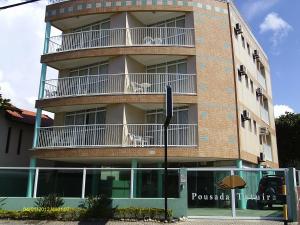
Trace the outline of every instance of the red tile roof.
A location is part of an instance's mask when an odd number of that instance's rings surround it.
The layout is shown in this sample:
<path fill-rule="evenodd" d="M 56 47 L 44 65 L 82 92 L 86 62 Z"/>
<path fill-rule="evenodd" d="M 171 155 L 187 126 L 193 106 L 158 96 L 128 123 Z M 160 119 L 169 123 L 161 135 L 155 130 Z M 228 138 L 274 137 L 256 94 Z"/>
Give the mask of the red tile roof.
<path fill-rule="evenodd" d="M 15 121 L 24 123 L 32 125 L 36 124 L 35 123 L 35 119 L 36 113 L 34 112 L 22 109 L 17 109 L 11 110 L 13 109 L 7 109 L 6 111 L 6 115 L 11 119 Z M 43 114 L 42 116 L 41 125 L 42 126 L 52 126 L 53 124 L 53 119 L 48 116 Z"/>

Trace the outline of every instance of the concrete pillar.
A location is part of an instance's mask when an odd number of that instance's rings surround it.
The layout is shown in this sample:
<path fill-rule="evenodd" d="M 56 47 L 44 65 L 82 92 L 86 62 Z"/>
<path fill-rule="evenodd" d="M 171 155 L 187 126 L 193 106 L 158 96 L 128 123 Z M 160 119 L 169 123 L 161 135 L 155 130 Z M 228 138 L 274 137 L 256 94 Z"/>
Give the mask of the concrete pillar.
<path fill-rule="evenodd" d="M 295 168 L 288 168 L 288 170 L 286 174 L 287 176 L 287 180 L 286 178 L 287 184 L 286 183 L 287 189 L 287 197 L 288 215 L 288 220 L 292 222 L 297 222 L 297 216 L 298 202 L 296 178 L 296 172 Z"/>
<path fill-rule="evenodd" d="M 93 196 L 95 196 L 99 193 L 97 191 L 99 183 L 99 178 L 102 176 L 98 174 L 101 173 L 101 170 L 92 170 L 92 186 L 91 191 Z M 94 166 L 94 168 L 97 168 L 97 166 Z"/>
<path fill-rule="evenodd" d="M 157 195 L 159 196 L 156 196 L 162 198 L 163 196 L 163 177 L 164 173 L 163 170 L 158 170 L 157 177 L 157 186 L 158 190 Z M 158 168 L 162 168 L 162 163 L 158 163 Z"/>
<path fill-rule="evenodd" d="M 35 169 L 34 169 L 36 166 L 36 160 L 35 158 L 31 158 L 30 160 L 30 164 L 29 167 L 33 169 L 29 169 L 28 174 L 27 190 L 27 194 L 26 196 L 30 198 L 34 197 L 33 196 L 33 192 L 35 177 Z"/>
<path fill-rule="evenodd" d="M 181 211 L 182 215 L 179 216 L 187 217 L 188 205 L 188 193 L 187 176 L 187 172 L 186 168 L 182 168 L 180 169 L 179 180 L 179 197 L 181 202 L 181 206 L 182 210 Z"/>
<path fill-rule="evenodd" d="M 38 108 L 37 109 L 35 120 L 34 134 L 33 141 L 33 148 L 37 147 L 38 141 L 38 130 L 41 125 L 42 109 Z M 41 74 L 40 79 L 39 90 L 38 99 L 42 99 L 44 95 L 44 89 L 46 77 L 47 69 L 47 65 L 43 63 L 41 69 Z M 44 54 L 48 53 L 49 45 L 49 41 L 51 30 L 51 26 L 50 22 L 47 22 L 46 25 L 45 34 L 44 45 L 43 54 Z"/>
<path fill-rule="evenodd" d="M 133 183 L 132 181 L 133 189 L 133 196 L 134 198 L 137 197 L 137 170 L 133 170 Z M 133 159 L 131 162 L 131 168 L 138 168 L 138 164 L 137 160 Z"/>
<path fill-rule="evenodd" d="M 240 194 L 240 198 L 238 200 L 238 208 L 242 209 L 246 209 L 247 205 L 247 204 L 244 194 L 245 194 L 243 189 L 241 189 L 236 191 Z M 243 167 L 243 163 L 241 159 L 240 159 L 236 161 L 236 167 L 242 169 Z M 242 179 L 243 177 L 243 171 L 239 171 L 238 174 Z"/>

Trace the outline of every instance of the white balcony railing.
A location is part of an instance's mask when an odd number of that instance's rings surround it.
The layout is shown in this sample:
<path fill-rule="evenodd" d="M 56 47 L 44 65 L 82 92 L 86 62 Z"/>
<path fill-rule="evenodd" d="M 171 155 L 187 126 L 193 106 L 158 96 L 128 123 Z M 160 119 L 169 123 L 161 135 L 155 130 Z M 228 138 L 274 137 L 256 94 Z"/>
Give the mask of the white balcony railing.
<path fill-rule="evenodd" d="M 272 153 L 272 149 L 270 145 L 264 144 L 263 147 L 263 152 L 265 155 L 266 160 L 271 161 L 273 161 Z"/>
<path fill-rule="evenodd" d="M 42 127 L 38 128 L 38 141 L 37 148 L 44 148 L 63 147 L 67 148 L 78 147 L 149 147 L 153 146 L 160 147 L 164 146 L 164 125 L 160 124 L 98 124 L 96 125 L 82 125 L 68 126 Z M 168 132 L 168 146 L 197 146 L 197 125 L 193 124 L 170 124 Z"/>
<path fill-rule="evenodd" d="M 49 46 L 48 53 L 62 52 L 82 49 L 95 48 L 109 47 L 128 46 L 183 46 L 190 47 L 194 46 L 194 28 L 161 27 L 138 27 L 136 28 L 124 28 L 106 29 L 86 31 L 74 33 L 69 33 L 51 37 L 49 39 Z"/>
<path fill-rule="evenodd" d="M 261 106 L 260 107 L 260 111 L 262 120 L 266 123 L 269 124 L 270 123 L 269 118 L 269 114 L 268 110 Z"/>
<path fill-rule="evenodd" d="M 45 82 L 45 89 L 44 98 L 51 98 L 86 95 L 95 95 L 118 94 L 122 93 L 125 94 L 161 94 L 165 93 L 165 85 L 171 85 L 175 94 L 196 94 L 196 74 L 177 74 L 155 73 L 132 73 L 130 74 L 108 74 L 84 76 L 70 77 L 47 80 Z"/>
<path fill-rule="evenodd" d="M 263 76 L 259 71 L 258 74 L 257 78 L 260 85 L 266 90 L 266 80 L 264 76 Z"/>

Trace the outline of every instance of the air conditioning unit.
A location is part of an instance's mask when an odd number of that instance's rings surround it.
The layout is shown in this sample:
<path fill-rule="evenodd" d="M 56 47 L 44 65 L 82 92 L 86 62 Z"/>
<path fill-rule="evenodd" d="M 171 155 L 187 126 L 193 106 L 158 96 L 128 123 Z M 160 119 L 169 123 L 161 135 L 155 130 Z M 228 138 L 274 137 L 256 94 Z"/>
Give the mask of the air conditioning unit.
<path fill-rule="evenodd" d="M 242 118 L 244 121 L 252 119 L 250 117 L 250 112 L 247 110 L 243 110 L 242 114 Z"/>
<path fill-rule="evenodd" d="M 254 50 L 253 57 L 254 59 L 259 60 L 260 56 L 258 50 Z"/>
<path fill-rule="evenodd" d="M 245 66 L 244 65 L 240 65 L 239 73 L 242 77 L 242 75 L 247 75 L 247 70 Z"/>
<path fill-rule="evenodd" d="M 262 135 L 269 135 L 270 133 L 268 128 L 266 127 L 260 127 L 260 131 L 259 134 Z"/>
<path fill-rule="evenodd" d="M 256 91 L 256 95 L 259 97 L 263 96 L 263 92 L 262 88 L 257 88 Z"/>
<path fill-rule="evenodd" d="M 258 158 L 258 162 L 266 162 L 265 155 L 265 154 L 261 152 Z"/>
<path fill-rule="evenodd" d="M 236 23 L 234 30 L 236 35 L 242 34 L 243 32 L 241 25 L 242 24 Z"/>

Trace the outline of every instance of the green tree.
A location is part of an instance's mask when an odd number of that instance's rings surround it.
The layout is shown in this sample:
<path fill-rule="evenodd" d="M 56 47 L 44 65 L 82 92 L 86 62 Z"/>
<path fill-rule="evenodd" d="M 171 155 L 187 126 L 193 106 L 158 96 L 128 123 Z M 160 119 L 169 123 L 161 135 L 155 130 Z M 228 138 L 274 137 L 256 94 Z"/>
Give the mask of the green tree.
<path fill-rule="evenodd" d="M 7 99 L 3 98 L 1 92 L 0 94 L 0 109 L 6 109 L 12 107 L 11 102 L 10 104 L 10 99 Z"/>
<path fill-rule="evenodd" d="M 278 147 L 278 153 L 279 163 L 281 167 L 296 167 L 300 165 L 300 114 L 297 114 L 286 112 L 286 114 L 281 116 L 275 120 L 276 124 L 277 143 Z"/>

